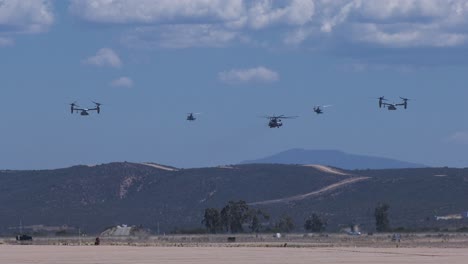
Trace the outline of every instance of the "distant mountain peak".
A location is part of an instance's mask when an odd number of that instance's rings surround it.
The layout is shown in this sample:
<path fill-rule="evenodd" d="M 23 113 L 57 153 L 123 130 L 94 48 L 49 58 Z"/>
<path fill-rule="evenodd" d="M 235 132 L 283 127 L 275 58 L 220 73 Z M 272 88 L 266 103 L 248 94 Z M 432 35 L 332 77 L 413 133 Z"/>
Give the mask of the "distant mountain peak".
<path fill-rule="evenodd" d="M 353 169 L 385 169 L 408 168 L 417 168 L 426 167 L 428 166 L 387 158 L 350 154 L 340 150 L 326 149 L 310 150 L 299 148 L 294 148 L 260 159 L 241 162 L 241 164 L 263 163 L 294 164 L 317 164 L 352 170 Z"/>

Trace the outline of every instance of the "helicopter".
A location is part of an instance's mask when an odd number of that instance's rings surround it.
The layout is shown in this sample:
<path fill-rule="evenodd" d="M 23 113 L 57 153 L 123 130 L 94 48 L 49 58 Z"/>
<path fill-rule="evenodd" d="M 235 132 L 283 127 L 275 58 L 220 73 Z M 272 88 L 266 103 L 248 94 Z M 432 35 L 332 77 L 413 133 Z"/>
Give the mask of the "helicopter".
<path fill-rule="evenodd" d="M 197 115 L 202 114 L 200 113 L 188 113 L 186 120 L 191 121 L 195 121 L 197 118 L 194 116 Z"/>
<path fill-rule="evenodd" d="M 269 121 L 268 126 L 271 128 L 279 128 L 284 125 L 283 124 L 281 119 L 291 119 L 299 117 L 297 116 L 287 116 L 282 115 L 278 116 L 265 116 L 263 117 L 269 119 Z"/>
<path fill-rule="evenodd" d="M 95 108 L 79 108 L 79 105 L 76 104 L 76 102 L 74 102 L 70 104 L 71 108 L 71 113 L 73 114 L 76 110 L 76 112 L 80 112 L 80 115 L 83 116 L 87 116 L 89 115 L 89 111 L 96 111 L 99 115 L 101 108 L 102 103 L 98 103 L 93 101 L 94 105 L 95 103 Z"/>
<path fill-rule="evenodd" d="M 402 97 L 399 98 L 404 102 L 395 104 L 396 103 L 385 103 L 385 101 L 389 101 L 383 96 L 376 99 L 380 100 L 379 101 L 379 108 L 385 107 L 386 108 L 391 111 L 397 110 L 398 108 L 396 107 L 401 106 L 403 106 L 405 110 L 408 106 L 408 102 L 410 99 Z"/>
<path fill-rule="evenodd" d="M 326 105 L 324 106 L 314 106 L 313 111 L 317 114 L 322 114 L 324 113 L 323 108 L 331 107 L 333 105 Z"/>

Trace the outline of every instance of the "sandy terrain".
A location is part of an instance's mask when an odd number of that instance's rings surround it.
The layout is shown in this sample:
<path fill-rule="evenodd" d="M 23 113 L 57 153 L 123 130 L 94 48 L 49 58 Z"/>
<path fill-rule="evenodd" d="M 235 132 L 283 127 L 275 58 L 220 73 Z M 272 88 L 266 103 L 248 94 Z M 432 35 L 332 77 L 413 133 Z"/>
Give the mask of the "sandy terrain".
<path fill-rule="evenodd" d="M 201 263 L 205 264 L 232 263 L 266 263 L 270 264 L 303 263 L 404 263 L 449 263 L 453 264 L 460 263 L 467 263 L 468 255 L 468 249 L 400 248 L 385 249 L 365 248 L 250 248 L 242 247 L 238 248 L 218 247 L 209 248 L 203 247 L 140 247 L 118 246 L 36 246 L 0 245 L 0 263 L 16 264 L 37 263 L 59 264 L 98 263 L 118 264 L 123 263 L 166 263 L 170 264 L 179 263 Z"/>

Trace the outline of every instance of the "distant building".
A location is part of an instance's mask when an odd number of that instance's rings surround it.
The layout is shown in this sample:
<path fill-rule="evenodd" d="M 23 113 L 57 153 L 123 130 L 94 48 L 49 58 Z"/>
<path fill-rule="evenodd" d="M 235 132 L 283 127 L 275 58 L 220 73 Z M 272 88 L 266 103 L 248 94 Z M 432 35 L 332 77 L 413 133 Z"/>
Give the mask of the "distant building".
<path fill-rule="evenodd" d="M 454 215 L 439 216 L 435 216 L 436 221 L 447 220 L 458 220 L 463 218 L 462 214 L 452 214 Z"/>
<path fill-rule="evenodd" d="M 144 227 L 138 226 L 116 225 L 118 226 L 112 227 L 107 229 L 101 233 L 101 236 L 147 236 L 150 234 L 149 230 L 142 228 Z"/>

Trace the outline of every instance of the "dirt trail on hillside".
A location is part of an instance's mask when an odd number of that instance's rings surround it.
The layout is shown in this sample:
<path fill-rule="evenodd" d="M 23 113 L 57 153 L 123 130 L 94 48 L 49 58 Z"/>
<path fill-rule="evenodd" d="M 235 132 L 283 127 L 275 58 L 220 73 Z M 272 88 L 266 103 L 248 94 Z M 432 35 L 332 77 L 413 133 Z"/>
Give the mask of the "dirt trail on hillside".
<path fill-rule="evenodd" d="M 317 196 L 321 195 L 327 192 L 335 190 L 346 186 L 355 183 L 367 180 L 370 178 L 368 177 L 354 177 L 327 186 L 316 191 L 315 191 L 309 193 L 297 195 L 289 197 L 277 199 L 262 201 L 257 202 L 249 203 L 249 205 L 265 205 L 279 203 L 286 203 L 288 202 L 302 200 L 310 197 Z"/>
<path fill-rule="evenodd" d="M 144 165 L 159 169 L 169 171 L 178 171 L 177 169 L 163 166 L 161 165 L 150 163 L 139 163 L 140 165 Z"/>
<path fill-rule="evenodd" d="M 332 174 L 346 176 L 350 174 L 348 174 L 333 168 L 327 166 L 321 165 L 311 164 L 309 165 L 302 165 L 305 167 L 311 167 L 323 172 Z"/>

